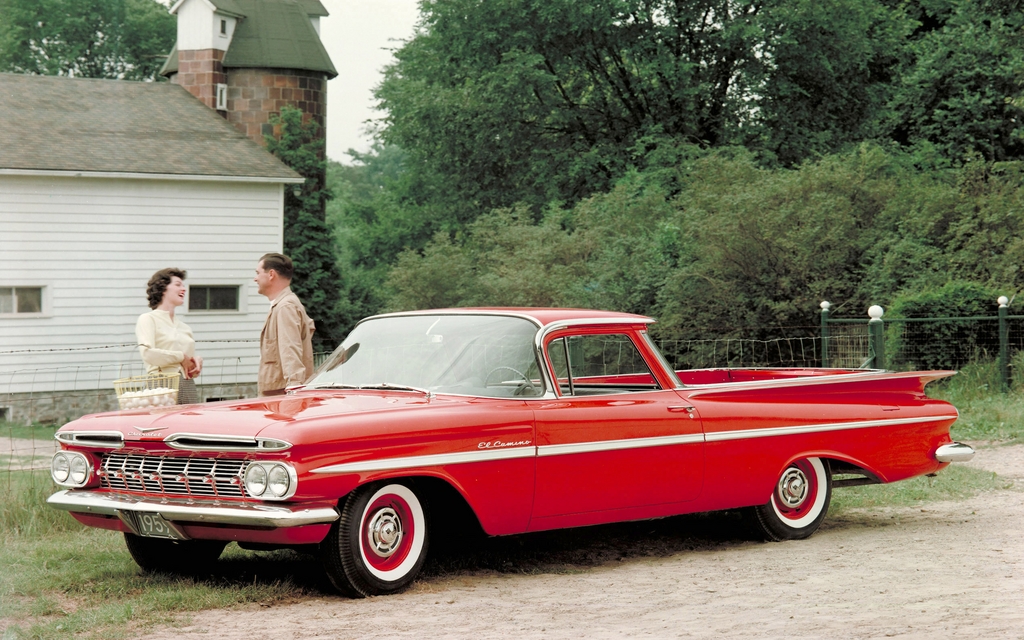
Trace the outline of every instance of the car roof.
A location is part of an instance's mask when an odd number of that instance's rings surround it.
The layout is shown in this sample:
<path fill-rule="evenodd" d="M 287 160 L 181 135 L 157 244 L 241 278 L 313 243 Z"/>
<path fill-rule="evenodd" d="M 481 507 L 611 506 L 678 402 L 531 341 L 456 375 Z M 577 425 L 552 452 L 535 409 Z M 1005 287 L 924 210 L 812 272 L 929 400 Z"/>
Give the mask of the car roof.
<path fill-rule="evenodd" d="M 625 324 L 649 324 L 656 321 L 652 318 L 641 315 L 609 311 L 568 308 L 504 307 L 467 307 L 397 312 L 374 317 L 387 317 L 411 315 L 469 315 L 478 314 L 526 317 L 543 327 L 552 324 L 572 321 L 585 323 L 589 320 L 599 321 L 603 324 L 612 321 L 620 321 Z"/>

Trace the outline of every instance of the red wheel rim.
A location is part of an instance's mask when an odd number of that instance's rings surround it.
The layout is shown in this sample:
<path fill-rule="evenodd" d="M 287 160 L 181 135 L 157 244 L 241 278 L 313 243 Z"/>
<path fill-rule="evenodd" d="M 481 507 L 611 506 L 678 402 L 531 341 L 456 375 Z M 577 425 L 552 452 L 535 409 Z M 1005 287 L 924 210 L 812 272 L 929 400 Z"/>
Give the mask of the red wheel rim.
<path fill-rule="evenodd" d="M 791 520 L 798 520 L 806 516 L 810 510 L 815 507 L 817 495 L 819 490 L 817 473 L 810 460 L 804 459 L 791 464 L 783 473 L 773 494 L 773 500 L 777 513 L 784 518 Z"/>
<path fill-rule="evenodd" d="M 403 497 L 388 493 L 378 497 L 364 511 L 361 527 L 361 547 L 364 559 L 368 565 L 379 571 L 390 571 L 400 566 L 409 554 L 416 533 L 412 509 Z"/>

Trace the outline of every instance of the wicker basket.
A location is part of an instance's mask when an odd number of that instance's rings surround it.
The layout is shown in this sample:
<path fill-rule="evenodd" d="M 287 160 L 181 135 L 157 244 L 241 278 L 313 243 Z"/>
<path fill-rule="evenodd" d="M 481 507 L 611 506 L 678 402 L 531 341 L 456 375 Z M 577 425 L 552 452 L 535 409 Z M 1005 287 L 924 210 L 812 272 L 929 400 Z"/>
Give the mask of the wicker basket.
<path fill-rule="evenodd" d="M 142 409 L 163 406 L 171 406 L 177 404 L 180 375 L 153 374 L 149 375 L 135 376 L 114 381 L 114 388 L 119 401 L 120 409 Z"/>

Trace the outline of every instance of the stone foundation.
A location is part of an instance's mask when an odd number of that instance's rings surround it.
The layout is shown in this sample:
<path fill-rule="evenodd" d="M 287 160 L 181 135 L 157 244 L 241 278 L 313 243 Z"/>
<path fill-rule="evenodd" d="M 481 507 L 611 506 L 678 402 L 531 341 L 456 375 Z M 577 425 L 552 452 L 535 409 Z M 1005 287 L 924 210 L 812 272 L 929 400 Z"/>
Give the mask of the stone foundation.
<path fill-rule="evenodd" d="M 118 404 L 114 390 L 100 390 L 59 392 L 42 394 L 28 393 L 0 395 L 0 419 L 16 425 L 39 424 L 63 424 L 87 414 L 118 410 Z M 256 383 L 230 384 L 202 385 L 197 388 L 202 402 L 256 397 Z"/>

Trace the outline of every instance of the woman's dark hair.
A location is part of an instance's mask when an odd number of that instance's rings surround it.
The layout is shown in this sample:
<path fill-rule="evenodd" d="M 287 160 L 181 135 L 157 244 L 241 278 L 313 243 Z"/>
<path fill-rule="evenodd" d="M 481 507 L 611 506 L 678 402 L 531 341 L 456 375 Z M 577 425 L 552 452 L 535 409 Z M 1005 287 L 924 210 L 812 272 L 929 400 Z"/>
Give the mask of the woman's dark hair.
<path fill-rule="evenodd" d="M 151 309 L 156 309 L 161 302 L 167 287 L 171 282 L 173 277 L 177 277 L 183 280 L 186 278 L 186 271 L 174 268 L 166 268 L 158 271 L 150 278 L 147 284 L 147 288 L 148 304 Z"/>

